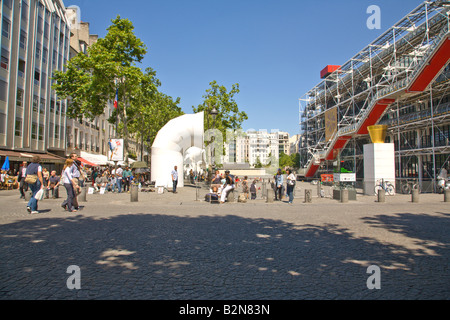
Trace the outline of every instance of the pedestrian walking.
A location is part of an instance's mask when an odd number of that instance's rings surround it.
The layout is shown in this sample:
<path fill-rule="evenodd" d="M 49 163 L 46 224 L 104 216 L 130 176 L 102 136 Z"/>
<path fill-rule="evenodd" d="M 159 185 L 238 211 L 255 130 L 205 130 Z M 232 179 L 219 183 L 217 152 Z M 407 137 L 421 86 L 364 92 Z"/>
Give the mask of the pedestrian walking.
<path fill-rule="evenodd" d="M 34 156 L 30 164 L 27 168 L 25 175 L 25 179 L 32 193 L 31 198 L 27 205 L 27 211 L 32 214 L 38 213 L 38 201 L 35 196 L 41 189 L 44 189 L 44 185 L 42 173 L 42 167 L 39 163 L 41 159 L 39 156 Z M 44 192 L 44 190 L 41 191 Z"/>
<path fill-rule="evenodd" d="M 75 184 L 74 190 L 75 192 L 75 196 L 73 197 L 73 201 L 72 205 L 77 211 L 79 208 L 77 196 L 81 193 L 81 187 L 82 185 L 80 179 L 81 174 L 80 169 L 81 171 L 80 167 L 77 162 L 78 156 L 75 152 L 70 154 L 70 159 L 73 160 L 71 167 L 71 172 L 73 181 Z"/>
<path fill-rule="evenodd" d="M 121 165 L 118 165 L 118 168 L 117 168 L 115 173 L 117 186 L 118 190 L 118 193 L 120 193 L 122 192 L 122 188 L 123 172 L 123 168 L 122 170 Z"/>
<path fill-rule="evenodd" d="M 177 166 L 174 166 L 174 171 L 173 169 L 171 173 L 173 185 L 173 192 L 174 194 L 177 193 L 176 190 L 178 182 L 178 177 Z"/>
<path fill-rule="evenodd" d="M 26 172 L 27 166 L 27 162 L 25 161 L 23 161 L 21 166 L 19 169 L 18 174 L 18 178 L 20 195 L 20 199 L 25 199 L 25 192 L 28 191 L 28 185 L 25 181 Z"/>
<path fill-rule="evenodd" d="M 287 172 L 287 194 L 289 199 L 288 203 L 292 204 L 294 199 L 294 189 L 296 182 L 296 178 L 291 169 L 288 169 Z"/>
<path fill-rule="evenodd" d="M 66 159 L 64 167 L 62 177 L 62 181 L 66 190 L 67 194 L 67 199 L 63 202 L 61 206 L 66 210 L 70 212 L 76 212 L 77 210 L 78 209 L 73 209 L 73 205 L 74 199 L 76 196 L 76 188 L 80 188 L 75 180 L 73 176 L 73 170 L 72 168 L 74 161 L 73 159 Z"/>

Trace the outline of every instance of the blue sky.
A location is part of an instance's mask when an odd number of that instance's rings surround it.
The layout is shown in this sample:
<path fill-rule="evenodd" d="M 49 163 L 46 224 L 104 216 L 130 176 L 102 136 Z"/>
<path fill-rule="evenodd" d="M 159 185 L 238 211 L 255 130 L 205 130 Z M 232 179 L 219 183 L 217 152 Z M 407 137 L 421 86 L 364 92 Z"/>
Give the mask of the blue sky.
<path fill-rule="evenodd" d="M 149 48 L 142 65 L 143 69 L 151 65 L 162 83 L 160 90 L 174 98 L 181 97 L 181 107 L 185 113 L 192 113 L 192 107 L 200 104 L 210 82 L 214 80 L 230 89 L 232 84 L 239 83 L 241 92 L 235 97 L 239 108 L 248 114 L 249 119 L 243 123 L 243 129 L 278 129 L 294 134 L 299 133 L 299 98 L 321 81 L 320 72 L 327 64 L 340 65 L 344 63 L 415 8 L 423 2 L 418 0 L 329 0 L 315 1 L 293 0 L 95 0 L 64 0 L 65 6 L 76 5 L 81 8 L 81 20 L 90 23 L 90 33 L 105 37 L 106 29 L 117 15 L 131 20 L 135 27 L 135 33 Z M 365 13 L 370 5 L 378 5 L 381 10 L 381 29 L 368 30 L 366 23 L 371 14 Z"/>

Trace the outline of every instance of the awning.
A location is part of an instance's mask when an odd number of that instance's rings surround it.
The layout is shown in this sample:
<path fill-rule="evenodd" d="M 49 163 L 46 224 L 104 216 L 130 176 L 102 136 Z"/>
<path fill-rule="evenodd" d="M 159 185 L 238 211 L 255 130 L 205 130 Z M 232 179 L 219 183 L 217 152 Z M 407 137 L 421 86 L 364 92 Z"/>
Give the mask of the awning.
<path fill-rule="evenodd" d="M 8 156 L 10 161 L 27 161 L 27 162 L 31 161 L 32 157 L 35 156 L 39 156 L 41 159 L 41 163 L 59 163 L 63 164 L 64 163 L 66 159 L 62 157 L 53 154 L 47 153 L 37 153 L 17 151 L 7 150 L 0 150 L 0 156 L 4 156 L 4 157 Z"/>
<path fill-rule="evenodd" d="M 98 166 L 98 165 L 87 160 L 81 157 L 76 158 L 81 161 L 84 165 L 93 166 L 93 167 Z"/>
<path fill-rule="evenodd" d="M 97 154 L 88 153 L 83 151 L 80 151 L 80 157 L 78 158 L 81 162 L 81 158 L 89 162 L 94 164 L 94 166 L 104 166 L 108 165 L 108 163 L 107 156 L 103 155 Z"/>

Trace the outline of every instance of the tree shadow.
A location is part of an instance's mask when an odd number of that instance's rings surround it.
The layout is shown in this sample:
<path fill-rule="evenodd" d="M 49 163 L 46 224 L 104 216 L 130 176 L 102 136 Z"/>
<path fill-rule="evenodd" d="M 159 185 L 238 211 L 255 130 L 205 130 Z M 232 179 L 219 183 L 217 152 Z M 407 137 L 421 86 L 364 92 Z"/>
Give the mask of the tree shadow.
<path fill-rule="evenodd" d="M 349 230 L 333 224 L 323 226 L 311 225 L 300 226 L 274 219 L 249 219 L 232 215 L 188 217 L 140 213 L 132 215 L 123 215 L 102 219 L 80 215 L 63 218 L 44 218 L 20 221 L 0 226 L 0 299 L 149 299 L 226 300 L 230 299 L 245 300 L 354 299 L 449 299 L 448 264 L 449 257 L 447 228 L 449 221 L 448 214 L 437 217 L 400 214 L 395 218 L 380 216 L 364 220 L 368 225 L 383 228 L 425 241 L 432 240 L 440 243 L 432 255 L 396 245 L 382 243 L 373 239 L 355 237 Z M 381 290 L 368 290 L 366 268 L 373 263 L 381 268 Z M 69 290 L 65 284 L 70 274 L 65 272 L 71 264 L 81 268 L 81 290 Z M 426 224 L 427 231 L 423 231 L 421 224 Z"/>

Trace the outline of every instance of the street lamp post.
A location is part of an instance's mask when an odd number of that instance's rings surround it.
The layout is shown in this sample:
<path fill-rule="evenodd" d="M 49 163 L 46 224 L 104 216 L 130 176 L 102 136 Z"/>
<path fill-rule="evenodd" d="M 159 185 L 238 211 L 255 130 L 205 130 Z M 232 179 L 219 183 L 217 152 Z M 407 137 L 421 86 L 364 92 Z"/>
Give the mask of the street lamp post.
<path fill-rule="evenodd" d="M 218 112 L 214 105 L 213 108 L 210 112 L 210 116 L 211 115 L 213 119 L 212 128 L 214 131 L 215 127 L 215 120 L 218 114 Z M 215 172 L 215 163 L 214 154 L 212 154 L 212 168 Z M 214 135 L 211 141 L 211 145 L 215 139 L 214 140 Z M 213 149 L 210 151 L 213 153 L 212 151 Z"/>

